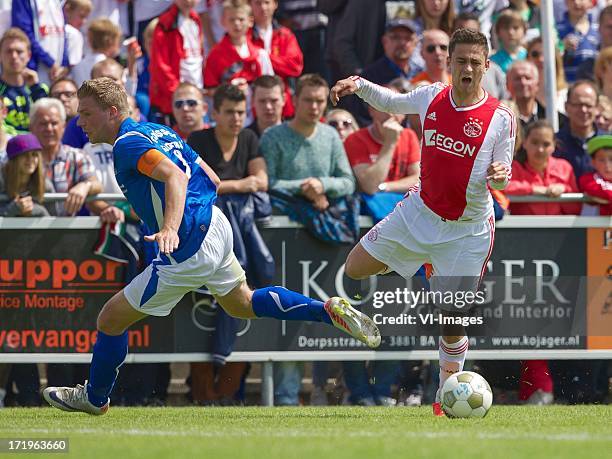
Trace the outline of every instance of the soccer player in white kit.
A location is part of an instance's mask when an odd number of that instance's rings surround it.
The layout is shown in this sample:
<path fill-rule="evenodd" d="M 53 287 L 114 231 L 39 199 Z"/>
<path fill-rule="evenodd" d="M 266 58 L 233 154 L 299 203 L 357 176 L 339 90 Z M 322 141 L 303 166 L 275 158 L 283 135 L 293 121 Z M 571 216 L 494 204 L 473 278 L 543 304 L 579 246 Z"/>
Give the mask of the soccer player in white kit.
<path fill-rule="evenodd" d="M 433 264 L 432 290 L 446 292 L 477 291 L 492 251 L 495 231 L 492 200 L 489 188 L 504 189 L 510 178 L 515 139 L 516 124 L 512 112 L 484 91 L 480 83 L 489 66 L 487 39 L 482 33 L 459 28 L 451 37 L 448 56 L 452 85 L 437 83 L 417 89 L 406 94 L 398 94 L 359 77 L 352 77 L 338 81 L 329 94 L 334 106 L 343 95 L 355 94 L 378 110 L 391 113 L 419 114 L 423 131 L 420 184 L 415 185 L 390 214 L 370 230 L 353 249 L 347 258 L 345 272 L 351 278 L 358 279 L 393 271 L 406 278 L 411 278 L 424 263 Z M 443 325 L 439 342 L 440 388 L 451 374 L 462 370 L 468 347 L 468 341 L 464 327 L 460 325 Z M 435 415 L 443 415 L 438 395 L 433 407 Z M 447 315 L 455 315 L 461 309 L 437 305 L 448 310 Z"/>

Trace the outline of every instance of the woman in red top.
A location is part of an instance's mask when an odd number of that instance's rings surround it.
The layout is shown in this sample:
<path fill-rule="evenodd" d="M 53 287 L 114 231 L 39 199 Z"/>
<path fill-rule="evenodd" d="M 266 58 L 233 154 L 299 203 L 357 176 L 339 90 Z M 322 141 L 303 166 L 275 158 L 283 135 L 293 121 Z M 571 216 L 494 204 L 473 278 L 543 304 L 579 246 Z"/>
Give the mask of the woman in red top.
<path fill-rule="evenodd" d="M 539 120 L 527 126 L 523 143 L 523 147 L 517 154 L 512 166 L 512 178 L 504 191 L 509 195 L 536 195 L 557 197 L 564 193 L 579 192 L 571 164 L 563 159 L 552 157 L 555 150 L 554 132 L 551 125 L 543 120 Z M 536 203 L 510 203 L 510 213 L 516 215 L 561 215 L 568 214 L 572 215 L 580 213 L 580 205 L 576 203 L 540 202 Z"/>

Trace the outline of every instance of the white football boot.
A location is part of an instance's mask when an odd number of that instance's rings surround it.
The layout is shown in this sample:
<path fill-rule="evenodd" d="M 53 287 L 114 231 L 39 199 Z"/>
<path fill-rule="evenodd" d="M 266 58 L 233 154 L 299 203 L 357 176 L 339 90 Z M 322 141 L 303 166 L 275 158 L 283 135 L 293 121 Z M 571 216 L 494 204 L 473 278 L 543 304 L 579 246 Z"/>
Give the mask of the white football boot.
<path fill-rule="evenodd" d="M 368 316 L 353 308 L 346 299 L 339 297 L 332 297 L 324 303 L 324 308 L 331 319 L 334 326 L 342 330 L 373 349 L 379 347 L 381 340 L 380 331 L 375 323 Z"/>
<path fill-rule="evenodd" d="M 107 400 L 106 404 L 101 407 L 98 407 L 89 402 L 87 394 L 87 380 L 83 385 L 78 384 L 76 387 L 48 387 L 44 389 L 43 394 L 44 399 L 52 406 L 65 411 L 76 412 L 83 412 L 94 415 L 104 415 L 109 409 L 110 400 Z"/>

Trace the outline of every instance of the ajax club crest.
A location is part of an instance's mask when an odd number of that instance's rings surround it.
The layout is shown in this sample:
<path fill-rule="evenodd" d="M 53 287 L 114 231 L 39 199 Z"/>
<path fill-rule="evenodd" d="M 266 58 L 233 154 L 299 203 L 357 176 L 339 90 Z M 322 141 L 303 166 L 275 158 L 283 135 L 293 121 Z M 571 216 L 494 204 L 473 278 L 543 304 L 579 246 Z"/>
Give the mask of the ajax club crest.
<path fill-rule="evenodd" d="M 463 130 L 465 135 L 471 138 L 479 137 L 482 133 L 482 128 L 483 122 L 477 119 L 478 118 L 469 117 L 468 121 L 464 124 Z"/>

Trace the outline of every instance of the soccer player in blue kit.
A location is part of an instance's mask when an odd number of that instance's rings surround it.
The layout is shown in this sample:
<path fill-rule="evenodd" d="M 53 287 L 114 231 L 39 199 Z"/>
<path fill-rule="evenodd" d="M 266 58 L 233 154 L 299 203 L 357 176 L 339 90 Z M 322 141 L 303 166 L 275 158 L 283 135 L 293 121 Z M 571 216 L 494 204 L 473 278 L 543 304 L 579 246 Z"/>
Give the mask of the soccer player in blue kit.
<path fill-rule="evenodd" d="M 129 118 L 129 107 L 125 90 L 108 77 L 85 81 L 79 90 L 79 123 L 93 144 L 103 142 L 113 145 L 115 175 L 123 192 L 135 211 L 153 233 L 144 238 L 149 241 L 156 241 L 159 247 L 158 256 L 150 265 L 104 305 L 97 319 L 97 340 L 94 346 L 88 381 L 75 387 L 47 387 L 43 392 L 44 399 L 54 407 L 64 410 L 100 415 L 108 411 L 110 394 L 121 366 L 128 352 L 127 327 L 148 316 L 167 316 L 185 294 L 206 285 L 221 306 L 232 316 L 242 318 L 270 317 L 282 320 L 300 320 L 321 322 L 336 326 L 373 349 L 381 343 L 379 330 L 370 318 L 351 307 L 346 299 L 334 297 L 324 303 L 280 287 L 268 287 L 253 291 L 247 286 L 244 272 L 233 253 L 232 228 L 223 213 L 214 206 L 219 179 L 209 166 L 169 127 L 151 123 L 137 123 Z"/>

